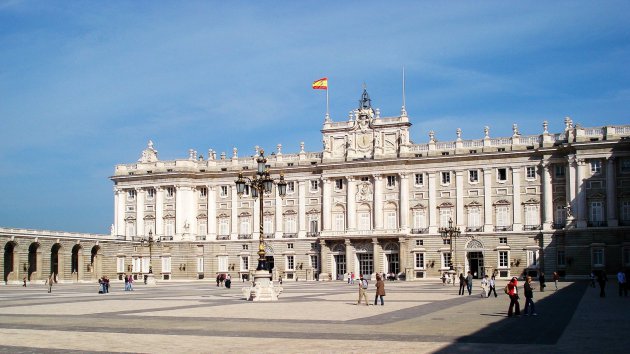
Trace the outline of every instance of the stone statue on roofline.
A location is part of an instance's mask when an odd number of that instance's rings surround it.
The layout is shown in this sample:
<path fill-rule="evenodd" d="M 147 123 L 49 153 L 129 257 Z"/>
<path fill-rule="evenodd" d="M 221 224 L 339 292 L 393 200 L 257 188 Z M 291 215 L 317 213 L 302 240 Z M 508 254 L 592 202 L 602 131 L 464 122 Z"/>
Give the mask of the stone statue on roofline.
<path fill-rule="evenodd" d="M 147 163 L 154 162 L 158 161 L 158 157 L 157 155 L 158 151 L 154 149 L 152 140 L 149 140 L 146 149 L 142 151 L 142 154 L 138 162 Z"/>

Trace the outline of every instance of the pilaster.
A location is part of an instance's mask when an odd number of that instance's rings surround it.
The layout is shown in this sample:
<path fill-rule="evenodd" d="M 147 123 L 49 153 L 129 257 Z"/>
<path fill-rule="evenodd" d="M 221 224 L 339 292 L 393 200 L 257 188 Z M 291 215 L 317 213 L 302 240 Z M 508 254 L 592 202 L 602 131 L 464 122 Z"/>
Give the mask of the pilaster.
<path fill-rule="evenodd" d="M 145 191 L 141 188 L 135 188 L 136 194 L 136 235 L 140 236 L 144 236 L 145 234 L 144 216 L 145 216 L 144 204 L 145 194 L 144 196 Z M 148 230 L 146 230 L 146 234 L 148 234 Z"/>
<path fill-rule="evenodd" d="M 542 193 L 543 201 L 542 205 L 543 209 L 543 230 L 552 230 L 553 226 L 553 197 L 552 180 L 551 176 L 553 165 L 546 161 L 542 163 L 543 174 Z"/>
<path fill-rule="evenodd" d="M 208 235 L 210 240 L 216 240 L 217 232 L 217 228 L 216 211 L 217 207 L 216 192 L 216 186 L 208 185 L 208 211 L 207 215 L 208 219 L 207 223 L 208 227 Z"/>
<path fill-rule="evenodd" d="M 400 185 L 400 196 L 399 194 L 400 202 L 400 208 L 399 212 L 400 220 L 399 222 L 400 228 L 403 232 L 409 232 L 409 225 L 408 227 L 409 220 L 409 179 L 407 173 L 399 173 Z"/>
<path fill-rule="evenodd" d="M 348 230 L 352 231 L 356 230 L 356 180 L 353 176 L 347 176 L 347 216 Z"/>
<path fill-rule="evenodd" d="M 307 227 L 306 214 L 306 181 L 299 181 L 298 184 L 298 237 L 302 238 L 306 236 Z"/>
<path fill-rule="evenodd" d="M 492 178 L 493 168 L 483 168 L 484 198 L 484 232 L 493 232 L 493 214 L 492 191 Z"/>
<path fill-rule="evenodd" d="M 607 161 L 606 180 L 606 195 L 607 205 L 606 209 L 607 221 L 607 227 L 614 227 L 618 226 L 617 210 L 616 206 L 617 206 L 616 190 L 615 161 L 615 157 L 609 157 Z"/>
<path fill-rule="evenodd" d="M 456 189 L 456 225 L 463 229 L 465 226 L 464 219 L 465 221 L 464 212 L 464 193 L 463 189 L 464 185 L 463 178 L 463 171 L 455 171 Z"/>
<path fill-rule="evenodd" d="M 513 167 L 512 170 L 513 197 L 513 231 L 523 231 L 522 215 L 521 192 L 521 174 L 520 176 L 521 167 Z"/>
<path fill-rule="evenodd" d="M 164 202 L 163 204 L 164 198 L 164 188 L 159 186 L 154 189 L 156 189 L 156 203 L 155 207 L 156 213 L 156 230 L 153 231 L 156 236 L 160 236 L 164 235 Z"/>
<path fill-rule="evenodd" d="M 323 187 L 322 207 L 323 213 L 322 211 L 323 225 L 324 231 L 332 231 L 331 224 L 332 226 L 331 213 L 331 183 L 329 179 L 322 177 Z"/>
<path fill-rule="evenodd" d="M 429 205 L 429 233 L 438 233 L 437 218 L 437 209 L 436 186 L 436 176 L 435 172 L 428 172 L 428 183 Z"/>
<path fill-rule="evenodd" d="M 586 161 L 583 159 L 578 159 L 576 169 L 576 185 L 578 206 L 577 207 L 577 228 L 583 228 L 587 227 L 587 221 L 586 190 L 584 183 L 585 169 Z"/>

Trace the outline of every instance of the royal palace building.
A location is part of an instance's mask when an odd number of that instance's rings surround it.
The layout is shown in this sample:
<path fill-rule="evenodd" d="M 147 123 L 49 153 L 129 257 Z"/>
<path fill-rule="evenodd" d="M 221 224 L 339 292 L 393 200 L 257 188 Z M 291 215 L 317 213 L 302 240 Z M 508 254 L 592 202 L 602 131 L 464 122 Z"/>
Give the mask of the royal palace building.
<path fill-rule="evenodd" d="M 476 278 L 493 273 L 500 278 L 557 271 L 566 278 L 586 277 L 593 270 L 615 271 L 630 264 L 630 125 L 587 128 L 576 125 L 567 116 L 564 131 L 552 134 L 543 121 L 541 135 L 522 136 L 514 123 L 512 136 L 495 138 L 485 126 L 483 139 L 465 140 L 459 128 L 454 141 L 437 142 L 432 131 L 426 143 L 413 143 L 410 134 L 411 123 L 404 106 L 399 117 L 381 117 L 364 89 L 358 108 L 350 112 L 346 121 L 334 122 L 327 116 L 322 127 L 323 150 L 309 153 L 301 142 L 298 153 L 284 154 L 280 144 L 271 154 L 257 147 L 246 155 L 234 148 L 230 155 L 209 150 L 205 158 L 192 149 L 182 160 L 161 161 L 151 140 L 136 163 L 116 165 L 112 179 L 114 186 L 114 220 L 110 235 L 98 235 L 0 228 L 0 241 L 4 248 L 2 266 L 5 282 L 42 281 L 53 272 L 59 281 L 94 281 L 104 275 L 119 280 L 125 272 L 140 279 L 150 272 L 160 281 L 168 281 L 215 278 L 219 273 L 230 273 L 233 277 L 248 278 L 257 266 L 259 239 L 263 238 L 267 264 L 274 277 L 306 281 L 344 279 L 351 272 L 373 275 L 378 271 L 395 275 L 399 280 L 413 281 L 471 271 Z M 254 178 L 258 158 L 265 154 L 270 177 L 277 179 L 282 174 L 287 183 L 285 196 L 280 197 L 277 186 L 261 202 L 249 188 L 239 197 L 235 182 L 239 175 Z"/>

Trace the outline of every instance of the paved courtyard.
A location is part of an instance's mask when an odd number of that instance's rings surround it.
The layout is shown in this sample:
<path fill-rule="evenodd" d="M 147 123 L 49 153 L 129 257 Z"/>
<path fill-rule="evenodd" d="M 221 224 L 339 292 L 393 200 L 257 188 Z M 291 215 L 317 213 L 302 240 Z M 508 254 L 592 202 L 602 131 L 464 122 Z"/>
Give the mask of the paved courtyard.
<path fill-rule="evenodd" d="M 24 353 L 110 352 L 270 352 L 318 353 L 322 352 L 477 353 L 495 352 L 526 353 L 626 353 L 630 328 L 630 298 L 618 298 L 615 281 L 609 282 L 607 298 L 600 299 L 598 289 L 589 288 L 586 283 L 561 283 L 558 292 L 549 283 L 546 292 L 535 292 L 538 317 L 506 318 L 509 300 L 502 292 L 503 281 L 499 281 L 498 298 L 481 299 L 477 282 L 472 296 L 457 296 L 457 287 L 436 281 L 414 282 L 386 282 L 385 306 L 357 306 L 357 288 L 341 282 L 284 282 L 280 301 L 272 303 L 255 303 L 244 301 L 241 294 L 242 283 L 234 283 L 232 289 L 218 288 L 210 281 L 182 283 L 161 283 L 155 288 L 136 283 L 134 292 L 124 292 L 122 283 L 112 283 L 110 294 L 97 295 L 97 285 L 79 284 L 57 284 L 49 295 L 44 285 L 16 286 L 0 286 L 0 352 Z M 374 285 L 373 281 L 368 292 L 373 302 Z"/>

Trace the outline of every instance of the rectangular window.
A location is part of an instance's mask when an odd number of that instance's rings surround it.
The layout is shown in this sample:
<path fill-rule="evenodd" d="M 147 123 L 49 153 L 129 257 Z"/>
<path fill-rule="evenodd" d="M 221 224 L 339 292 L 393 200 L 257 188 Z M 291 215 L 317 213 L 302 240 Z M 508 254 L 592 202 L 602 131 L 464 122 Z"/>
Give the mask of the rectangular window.
<path fill-rule="evenodd" d="M 296 231 L 296 223 L 295 216 L 293 215 L 286 215 L 285 218 L 285 222 L 284 226 L 285 226 L 284 232 L 289 233 L 295 233 Z"/>
<path fill-rule="evenodd" d="M 506 206 L 497 206 L 496 209 L 496 226 L 502 227 L 507 226 L 509 226 L 509 218 L 508 207 Z"/>
<path fill-rule="evenodd" d="M 166 190 L 166 197 L 169 198 L 173 198 L 175 194 L 175 188 L 173 187 L 167 187 Z"/>
<path fill-rule="evenodd" d="M 287 193 L 294 193 L 295 191 L 295 182 L 290 181 L 292 182 L 287 182 Z"/>
<path fill-rule="evenodd" d="M 228 256 L 217 256 L 218 264 L 218 271 L 221 272 L 227 272 L 228 270 Z"/>
<path fill-rule="evenodd" d="M 536 177 L 536 168 L 532 166 L 528 166 L 530 167 L 526 167 L 526 178 L 529 179 L 535 179 Z"/>
<path fill-rule="evenodd" d="M 559 267 L 563 267 L 566 266 L 565 251 L 563 250 L 558 250 L 557 253 L 557 264 Z"/>
<path fill-rule="evenodd" d="M 207 235 L 207 221 L 205 220 L 200 220 L 198 224 L 198 234 L 201 235 Z"/>
<path fill-rule="evenodd" d="M 387 187 L 395 187 L 396 185 L 396 176 L 387 176 Z"/>
<path fill-rule="evenodd" d="M 250 234 L 250 221 L 249 217 L 242 217 L 240 218 L 239 227 L 239 234 L 244 235 L 246 235 Z"/>
<path fill-rule="evenodd" d="M 449 245 L 451 244 L 451 240 L 450 238 L 446 238 L 444 239 L 443 240 L 443 245 Z"/>
<path fill-rule="evenodd" d="M 500 181 L 506 181 L 507 179 L 507 169 L 505 168 L 498 168 L 497 171 L 497 180 Z"/>
<path fill-rule="evenodd" d="M 440 227 L 448 227 L 449 225 L 449 220 L 451 220 L 452 216 L 452 212 L 451 208 L 441 208 L 439 209 L 440 221 Z"/>
<path fill-rule="evenodd" d="M 287 257 L 286 255 L 286 260 L 287 270 L 294 270 L 294 256 L 292 255 L 288 255 Z"/>
<path fill-rule="evenodd" d="M 469 170 L 469 182 L 473 183 L 477 183 L 479 181 L 478 174 L 478 170 Z"/>
<path fill-rule="evenodd" d="M 203 187 L 201 188 L 199 188 L 199 195 L 201 199 L 202 197 L 202 199 L 207 197 L 207 188 Z"/>
<path fill-rule="evenodd" d="M 600 248 L 596 248 L 592 249 L 592 265 L 597 267 L 601 267 L 604 266 L 604 249 Z"/>
<path fill-rule="evenodd" d="M 334 216 L 334 231 L 344 231 L 345 229 L 345 221 L 344 214 L 342 213 L 335 213 Z"/>
<path fill-rule="evenodd" d="M 359 230 L 369 230 L 371 229 L 371 225 L 370 218 L 371 220 L 370 214 L 369 212 L 359 212 L 358 215 L 359 226 Z"/>
<path fill-rule="evenodd" d="M 450 184 L 451 176 L 450 172 L 442 172 L 441 175 L 441 183 L 445 185 Z"/>
<path fill-rule="evenodd" d="M 223 218 L 219 219 L 219 235 L 223 236 L 228 235 L 229 235 L 229 219 L 227 218 Z"/>
<path fill-rule="evenodd" d="M 540 223 L 539 213 L 537 205 L 527 204 L 529 205 L 525 205 L 525 225 L 530 226 L 538 226 Z"/>
<path fill-rule="evenodd" d="M 417 174 L 415 174 L 415 178 L 414 182 L 416 186 L 422 186 L 423 184 L 423 174 L 419 173 Z"/>
<path fill-rule="evenodd" d="M 294 248 L 294 244 L 292 243 L 287 243 L 287 249 L 292 249 Z"/>
<path fill-rule="evenodd" d="M 117 257 L 117 273 L 122 273 L 126 272 L 125 267 L 125 257 Z"/>
<path fill-rule="evenodd" d="M 198 273 L 204 273 L 204 257 L 202 256 L 198 256 L 196 260 L 197 272 Z"/>
<path fill-rule="evenodd" d="M 312 191 L 316 191 L 318 190 L 319 182 L 318 180 L 311 180 L 310 183 L 310 190 Z"/>
<path fill-rule="evenodd" d="M 443 252 L 441 258 L 442 264 L 441 268 L 444 269 L 450 269 L 452 266 L 452 257 L 450 252 Z"/>
<path fill-rule="evenodd" d="M 554 166 L 555 177 L 558 178 L 564 178 L 565 176 L 565 166 L 561 164 L 555 164 Z"/>
<path fill-rule="evenodd" d="M 248 250 L 248 245 L 247 244 L 243 244 L 242 246 L 242 250 Z"/>
<path fill-rule="evenodd" d="M 155 196 L 155 189 L 151 188 L 147 190 L 147 199 L 149 200 L 153 200 Z"/>
<path fill-rule="evenodd" d="M 165 236 L 174 236 L 175 232 L 175 219 L 170 218 L 165 220 Z"/>
<path fill-rule="evenodd" d="M 162 262 L 162 273 L 171 273 L 171 257 L 169 256 L 165 256 L 161 258 Z M 148 259 L 147 260 L 148 262 Z"/>
<path fill-rule="evenodd" d="M 621 206 L 620 219 L 625 222 L 626 222 L 630 221 L 630 201 L 622 201 Z"/>
<path fill-rule="evenodd" d="M 385 214 L 387 229 L 392 230 L 398 229 L 397 228 L 397 215 L 396 211 L 386 211 Z"/>
<path fill-rule="evenodd" d="M 503 244 L 507 245 L 508 241 L 507 243 L 507 237 L 499 237 L 499 244 Z"/>
<path fill-rule="evenodd" d="M 424 269 L 425 265 L 424 260 L 424 253 L 415 253 L 415 268 L 418 269 Z"/>
<path fill-rule="evenodd" d="M 130 200 L 134 200 L 136 197 L 136 190 L 134 189 L 131 189 L 127 190 L 127 199 Z"/>
<path fill-rule="evenodd" d="M 423 241 L 422 239 L 418 239 L 414 241 L 417 241 L 415 242 L 416 246 L 421 246 L 423 245 Z"/>
<path fill-rule="evenodd" d="M 335 189 L 338 190 L 342 190 L 343 188 L 343 179 L 336 179 L 335 182 Z"/>
<path fill-rule="evenodd" d="M 241 262 L 240 267 L 241 271 L 245 271 L 249 270 L 249 257 L 247 256 L 241 256 Z"/>
<path fill-rule="evenodd" d="M 630 172 L 630 158 L 622 158 L 620 164 L 620 170 L 622 173 L 626 173 Z"/>
<path fill-rule="evenodd" d="M 468 209 L 468 227 L 473 228 L 477 228 L 481 226 L 481 213 L 480 208 L 476 207 L 472 207 Z"/>
<path fill-rule="evenodd" d="M 499 251 L 499 256 L 498 258 L 499 262 L 498 266 L 501 268 L 507 268 L 509 264 L 508 253 L 508 251 Z"/>
<path fill-rule="evenodd" d="M 589 206 L 589 221 L 592 222 L 596 223 L 604 221 L 603 220 L 603 203 L 600 201 L 592 201 Z"/>
<path fill-rule="evenodd" d="M 538 266 L 538 250 L 528 250 L 527 253 L 527 260 L 528 268 L 537 268 Z"/>
<path fill-rule="evenodd" d="M 273 233 L 273 217 L 271 216 L 266 216 L 264 217 L 263 226 L 263 233 L 265 234 L 269 234 Z"/>
<path fill-rule="evenodd" d="M 556 205 L 555 207 L 554 222 L 555 223 L 557 227 L 564 226 L 566 222 L 566 208 L 562 205 Z"/>
<path fill-rule="evenodd" d="M 220 186 L 220 197 L 227 197 L 228 195 L 228 186 Z"/>
<path fill-rule="evenodd" d="M 318 273 L 319 268 L 319 264 L 318 257 L 317 255 L 310 255 L 310 266 L 314 269 L 315 273 Z"/>
<path fill-rule="evenodd" d="M 420 229 L 422 229 L 426 228 L 426 224 L 425 211 L 423 210 L 414 210 L 413 213 L 413 228 Z"/>
<path fill-rule="evenodd" d="M 590 166 L 591 174 L 597 174 L 601 173 L 601 160 L 591 160 L 590 162 Z"/>

